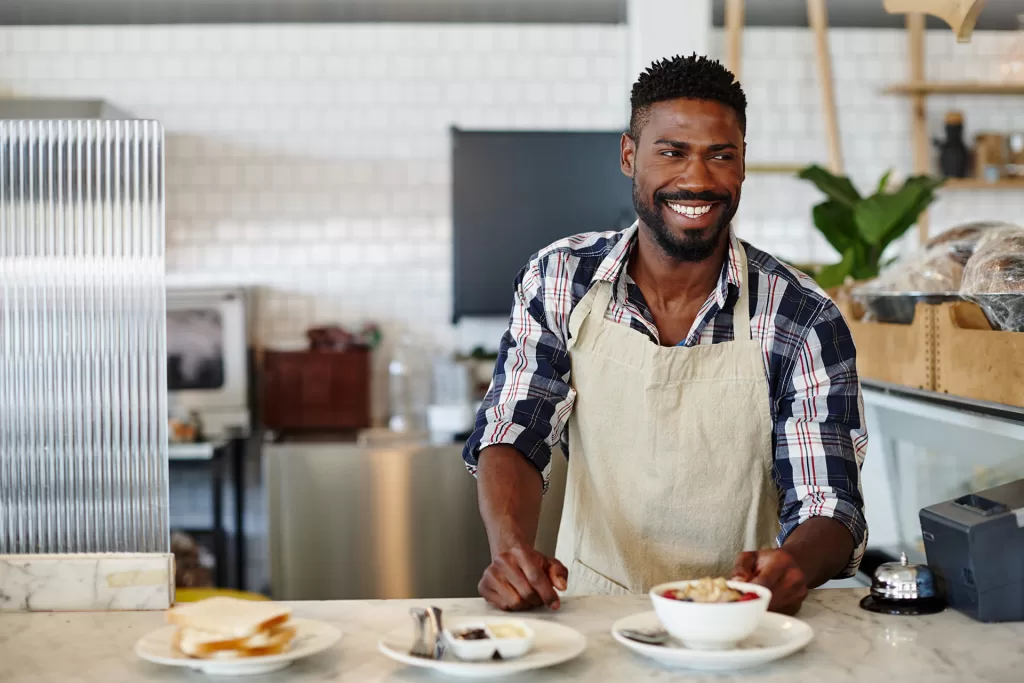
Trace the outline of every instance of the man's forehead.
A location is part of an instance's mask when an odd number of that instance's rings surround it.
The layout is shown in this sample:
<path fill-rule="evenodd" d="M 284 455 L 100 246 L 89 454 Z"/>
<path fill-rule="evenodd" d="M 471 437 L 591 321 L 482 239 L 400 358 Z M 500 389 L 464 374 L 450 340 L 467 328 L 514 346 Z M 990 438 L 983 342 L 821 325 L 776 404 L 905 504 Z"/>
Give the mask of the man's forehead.
<path fill-rule="evenodd" d="M 679 98 L 652 103 L 649 111 L 648 126 L 683 128 L 691 128 L 712 126 L 718 128 L 739 128 L 739 121 L 735 111 L 729 106 L 717 101 L 685 98 Z"/>

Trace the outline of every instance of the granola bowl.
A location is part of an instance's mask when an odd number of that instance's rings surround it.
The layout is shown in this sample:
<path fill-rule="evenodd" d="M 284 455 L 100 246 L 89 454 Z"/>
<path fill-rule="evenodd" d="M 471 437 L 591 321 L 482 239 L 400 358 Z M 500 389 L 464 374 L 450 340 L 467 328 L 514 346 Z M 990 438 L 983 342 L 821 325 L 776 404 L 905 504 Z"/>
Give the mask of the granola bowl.
<path fill-rule="evenodd" d="M 661 584 L 651 589 L 650 594 L 658 619 L 669 634 L 688 648 L 704 650 L 729 649 L 755 631 L 771 600 L 771 591 L 764 587 L 746 582 L 718 579 L 699 579 Z"/>

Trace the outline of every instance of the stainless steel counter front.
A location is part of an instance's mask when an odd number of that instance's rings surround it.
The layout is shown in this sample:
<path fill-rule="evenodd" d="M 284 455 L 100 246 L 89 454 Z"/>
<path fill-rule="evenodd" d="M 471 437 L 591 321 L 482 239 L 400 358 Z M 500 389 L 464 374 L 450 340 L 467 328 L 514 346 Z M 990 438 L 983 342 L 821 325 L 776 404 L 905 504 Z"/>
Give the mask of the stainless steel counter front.
<path fill-rule="evenodd" d="M 475 597 L 477 582 L 490 561 L 487 540 L 478 509 L 475 479 L 466 472 L 461 456 L 461 446 L 406 445 L 366 447 L 342 443 L 286 443 L 264 445 L 264 462 L 269 514 L 272 592 L 276 600 Z M 560 451 L 554 454 L 555 468 L 549 493 L 545 498 L 537 549 L 553 554 L 564 489 L 565 460 Z"/>

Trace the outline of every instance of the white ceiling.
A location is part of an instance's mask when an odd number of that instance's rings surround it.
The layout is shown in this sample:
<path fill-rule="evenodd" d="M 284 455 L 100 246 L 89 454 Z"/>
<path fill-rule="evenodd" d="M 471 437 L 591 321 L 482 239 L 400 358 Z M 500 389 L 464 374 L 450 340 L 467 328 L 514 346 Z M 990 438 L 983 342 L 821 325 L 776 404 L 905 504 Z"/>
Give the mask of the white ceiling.
<path fill-rule="evenodd" d="M 624 23 L 627 0 L 0 0 L 0 24 L 114 24 L 139 23 L 356 22 L 393 21 L 419 22 Z M 882 9 L 883 0 L 828 0 L 830 19 L 832 26 L 898 27 L 903 25 L 902 17 L 889 15 Z M 747 24 L 753 26 L 803 26 L 807 23 L 806 0 L 747 0 Z M 1016 13 L 1024 11 L 1024 0 L 989 0 L 978 24 L 979 29 L 1014 29 L 1018 27 Z M 713 0 L 715 24 L 722 25 L 724 0 Z M 943 25 L 935 19 L 935 27 Z"/>

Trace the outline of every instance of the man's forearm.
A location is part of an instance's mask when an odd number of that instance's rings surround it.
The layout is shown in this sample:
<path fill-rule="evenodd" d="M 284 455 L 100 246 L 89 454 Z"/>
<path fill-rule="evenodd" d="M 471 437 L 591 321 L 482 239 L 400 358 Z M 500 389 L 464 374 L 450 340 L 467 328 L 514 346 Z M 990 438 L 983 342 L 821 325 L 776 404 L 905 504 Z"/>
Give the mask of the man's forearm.
<path fill-rule="evenodd" d="M 783 547 L 793 558 L 804 573 L 809 588 L 817 587 L 832 579 L 846 567 L 854 550 L 854 538 L 845 525 L 833 519 L 825 517 L 812 517 L 798 526 L 787 539 Z"/>
<path fill-rule="evenodd" d="M 543 483 L 540 473 L 521 453 L 511 446 L 495 445 L 483 449 L 480 453 L 477 473 L 479 506 L 488 536 L 492 557 L 518 544 L 533 546 L 538 528 L 543 490 Z"/>

